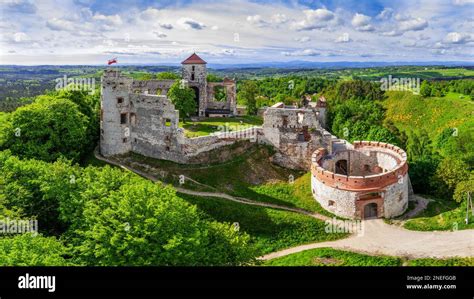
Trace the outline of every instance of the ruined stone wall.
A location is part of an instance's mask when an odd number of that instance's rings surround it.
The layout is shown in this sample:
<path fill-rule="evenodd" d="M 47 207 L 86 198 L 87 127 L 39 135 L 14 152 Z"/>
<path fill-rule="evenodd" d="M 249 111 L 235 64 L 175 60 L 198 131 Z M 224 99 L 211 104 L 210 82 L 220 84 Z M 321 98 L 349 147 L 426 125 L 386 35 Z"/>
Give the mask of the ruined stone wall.
<path fill-rule="evenodd" d="M 132 92 L 136 94 L 140 94 L 161 95 L 167 95 L 168 91 L 175 82 L 177 80 L 134 80 L 132 84 Z"/>
<path fill-rule="evenodd" d="M 319 147 L 324 145 L 321 127 L 315 110 L 311 109 L 279 108 L 271 107 L 265 111 L 264 116 L 263 133 L 265 138 L 264 142 L 274 147 L 277 151 L 273 158 L 273 162 L 285 167 L 293 169 L 309 169 L 311 164 L 310 159 L 313 152 Z"/>
<path fill-rule="evenodd" d="M 225 79 L 224 82 L 211 82 L 207 83 L 207 108 L 212 109 L 223 109 L 230 110 L 232 114 L 237 115 L 236 94 L 236 86 L 235 82 L 231 80 Z M 226 101 L 216 101 L 214 95 L 216 86 L 221 86 L 225 89 L 226 95 Z"/>

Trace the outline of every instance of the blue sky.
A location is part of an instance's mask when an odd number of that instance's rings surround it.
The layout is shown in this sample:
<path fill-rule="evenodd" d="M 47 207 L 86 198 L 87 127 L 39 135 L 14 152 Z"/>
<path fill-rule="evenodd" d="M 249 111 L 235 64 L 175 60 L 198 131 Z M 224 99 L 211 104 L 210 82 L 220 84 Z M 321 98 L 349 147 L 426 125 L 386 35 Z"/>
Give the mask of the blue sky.
<path fill-rule="evenodd" d="M 245 0 L 223 1 L 159 1 L 139 0 L 133 1 L 117 0 L 113 1 L 85 0 L 0 0 L 0 64 L 100 64 L 116 56 L 121 63 L 177 63 L 194 51 L 211 63 L 242 63 L 303 60 L 316 61 L 474 61 L 474 0 L 427 0 L 373 1 L 355 0 L 251 1 Z"/>

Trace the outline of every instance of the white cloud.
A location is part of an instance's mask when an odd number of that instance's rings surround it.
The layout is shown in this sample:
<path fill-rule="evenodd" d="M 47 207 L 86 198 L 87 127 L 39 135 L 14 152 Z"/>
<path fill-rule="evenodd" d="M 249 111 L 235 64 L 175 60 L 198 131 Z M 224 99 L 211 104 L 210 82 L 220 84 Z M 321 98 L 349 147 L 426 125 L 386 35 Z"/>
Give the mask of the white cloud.
<path fill-rule="evenodd" d="M 428 27 L 428 23 L 425 19 L 421 18 L 413 18 L 415 19 L 410 19 L 402 21 L 399 24 L 399 29 L 403 31 L 418 31 L 423 30 Z"/>
<path fill-rule="evenodd" d="M 47 21 L 46 24 L 47 27 L 52 30 L 59 31 L 70 31 L 74 30 L 74 23 L 71 22 L 66 20 L 55 18 L 52 19 Z"/>
<path fill-rule="evenodd" d="M 327 27 L 331 21 L 335 20 L 336 18 L 335 14 L 331 11 L 326 9 L 317 9 L 315 10 L 304 10 L 303 12 L 305 15 L 305 19 L 301 21 L 292 23 L 292 28 L 299 31 L 319 29 Z"/>
<path fill-rule="evenodd" d="M 30 39 L 30 38 L 26 33 L 22 32 L 15 32 L 11 37 L 11 41 L 15 42 L 16 43 L 20 43 L 25 41 L 29 41 Z"/>
<path fill-rule="evenodd" d="M 189 18 L 179 18 L 177 22 L 181 27 L 187 30 L 190 29 L 201 30 L 205 28 L 206 26 L 206 25 L 193 19 Z"/>
<path fill-rule="evenodd" d="M 391 36 L 389 37 L 401 36 L 404 32 L 397 30 L 390 30 L 392 31 L 382 32 L 383 37 L 384 36 Z"/>
<path fill-rule="evenodd" d="M 343 33 L 342 35 L 338 37 L 335 41 L 337 43 L 346 43 L 352 41 L 350 38 L 350 35 L 347 33 Z"/>
<path fill-rule="evenodd" d="M 147 8 L 146 10 L 141 13 L 141 18 L 145 20 L 155 20 L 159 18 L 160 16 L 160 12 L 158 9 L 152 8 Z"/>
<path fill-rule="evenodd" d="M 109 26 L 117 26 L 122 25 L 123 22 L 120 16 L 118 15 L 107 15 L 97 14 L 93 16 L 94 21 L 95 20 L 100 21 Z"/>
<path fill-rule="evenodd" d="M 453 44 L 463 44 L 471 42 L 473 42 L 474 40 L 473 36 L 465 33 L 451 32 L 447 34 L 444 40 L 446 43 Z"/>
<path fill-rule="evenodd" d="M 36 13 L 37 9 L 37 8 L 34 4 L 29 1 L 25 0 L 2 0 L 0 4 L 2 4 L 3 5 L 2 10 L 6 11 L 4 12 L 15 13 L 32 14 Z"/>
<path fill-rule="evenodd" d="M 361 31 L 373 31 L 375 30 L 373 26 L 370 24 L 371 18 L 372 17 L 363 14 L 357 13 L 356 13 L 352 19 L 351 23 L 355 28 L 356 30 Z"/>
<path fill-rule="evenodd" d="M 305 50 L 300 50 L 289 52 L 283 52 L 281 53 L 285 56 L 319 56 L 320 54 L 319 52 L 313 49 L 303 49 Z"/>
<path fill-rule="evenodd" d="M 387 20 L 392 18 L 394 13 L 394 10 L 391 8 L 384 8 L 384 10 L 375 18 L 382 20 Z"/>
<path fill-rule="evenodd" d="M 258 15 L 248 16 L 247 16 L 246 20 L 251 24 L 259 27 L 263 27 L 268 25 L 268 23 L 262 19 L 261 15 L 260 15 L 256 14 Z"/>
<path fill-rule="evenodd" d="M 301 43 L 305 43 L 311 41 L 311 38 L 307 36 L 302 36 L 304 37 L 300 37 L 294 38 L 294 40 Z"/>
<path fill-rule="evenodd" d="M 289 21 L 288 17 L 284 14 L 277 13 L 279 14 L 274 14 L 271 19 L 272 23 L 278 24 L 282 24 L 287 22 Z"/>

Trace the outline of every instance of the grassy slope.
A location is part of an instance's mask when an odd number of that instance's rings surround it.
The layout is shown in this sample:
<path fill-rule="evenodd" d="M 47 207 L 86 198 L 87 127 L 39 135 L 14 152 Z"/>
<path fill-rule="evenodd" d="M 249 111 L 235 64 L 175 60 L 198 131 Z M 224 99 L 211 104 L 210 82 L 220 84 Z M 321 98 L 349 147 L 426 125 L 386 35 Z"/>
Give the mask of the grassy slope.
<path fill-rule="evenodd" d="M 373 256 L 327 248 L 317 248 L 308 250 L 282 257 L 270 260 L 265 262 L 265 265 L 270 266 L 400 266 L 402 262 L 401 258 L 386 256 Z"/>
<path fill-rule="evenodd" d="M 317 248 L 266 261 L 263 265 L 270 266 L 399 266 L 403 265 L 412 266 L 474 266 L 474 258 L 454 258 L 444 259 L 424 258 L 405 261 L 401 258 L 389 256 L 372 256 L 353 252 L 338 250 L 330 248 Z"/>
<path fill-rule="evenodd" d="M 163 180 L 176 185 L 179 175 L 184 175 L 213 188 L 208 188 L 186 180 L 183 187 L 199 191 L 221 192 L 258 201 L 301 208 L 331 216 L 333 215 L 325 210 L 312 198 L 310 182 L 310 174 L 286 169 L 273 164 L 269 160 L 272 152 L 265 147 L 259 146 L 243 155 L 225 163 L 207 166 L 191 165 L 182 165 L 170 162 L 147 158 L 137 155 L 133 156 L 135 160 L 143 162 L 156 168 L 154 171 L 147 171 L 159 177 L 160 171 L 164 171 L 169 175 Z M 295 179 L 291 184 L 290 176 Z"/>
<path fill-rule="evenodd" d="M 472 128 L 474 125 L 474 120 L 472 113 L 474 106 L 474 102 L 466 98 L 459 98 L 459 94 L 450 93 L 447 97 L 439 98 L 434 97 L 424 99 L 420 96 L 414 95 L 407 92 L 387 92 L 388 98 L 384 103 L 387 110 L 387 118 L 393 122 L 401 131 L 420 130 L 425 130 L 432 139 L 442 132 L 444 128 L 457 128 L 461 130 L 465 128 Z"/>
<path fill-rule="evenodd" d="M 436 200 L 429 203 L 427 209 L 414 218 L 407 221 L 404 225 L 405 228 L 412 230 L 426 231 L 445 230 L 468 229 L 474 229 L 474 217 L 470 216 L 470 222 L 467 226 L 464 221 L 466 214 L 466 206 L 465 202 L 460 205 L 453 201 L 447 200 Z"/>
<path fill-rule="evenodd" d="M 191 196 L 183 194 L 179 194 L 180 197 L 197 206 L 199 210 L 203 212 L 205 216 L 217 221 L 233 223 L 238 222 L 241 231 L 245 231 L 251 235 L 254 243 L 257 247 L 260 254 L 263 254 L 294 246 L 312 242 L 319 242 L 338 239 L 346 236 L 348 234 L 332 233 L 325 233 L 325 223 L 311 217 L 290 212 L 276 210 L 262 207 L 245 205 L 220 199 Z"/>
<path fill-rule="evenodd" d="M 385 106 L 387 109 L 387 118 L 393 121 L 396 126 L 402 131 L 409 132 L 414 130 L 418 131 L 425 130 L 433 141 L 446 128 L 457 128 L 459 132 L 466 129 L 474 127 L 474 120 L 472 113 L 474 107 L 474 103 L 466 97 L 461 98 L 460 94 L 452 93 L 448 93 L 446 97 L 440 98 L 433 97 L 424 99 L 420 96 L 414 95 L 407 92 L 387 92 L 388 98 L 385 102 Z M 403 227 L 414 230 L 450 230 L 457 227 L 457 229 L 474 228 L 474 224 L 464 225 L 465 211 L 465 206 L 456 204 L 455 202 L 447 200 L 435 199 L 428 205 L 428 209 L 414 219 L 407 221 Z"/>
<path fill-rule="evenodd" d="M 258 126 L 262 125 L 263 121 L 262 117 L 252 116 L 242 116 L 244 117 L 222 118 L 208 118 L 204 120 L 193 122 L 188 120 L 186 123 L 180 122 L 179 127 L 185 128 L 185 137 L 191 138 L 201 136 L 209 135 L 214 132 L 223 131 L 225 126 L 227 131 L 233 131 L 246 129 L 254 126 Z"/>

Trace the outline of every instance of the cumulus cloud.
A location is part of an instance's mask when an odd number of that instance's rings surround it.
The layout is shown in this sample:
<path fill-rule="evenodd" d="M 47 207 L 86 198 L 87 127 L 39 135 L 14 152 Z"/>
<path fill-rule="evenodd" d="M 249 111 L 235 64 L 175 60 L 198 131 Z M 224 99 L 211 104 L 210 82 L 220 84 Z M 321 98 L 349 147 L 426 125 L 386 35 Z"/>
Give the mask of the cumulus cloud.
<path fill-rule="evenodd" d="M 290 52 L 283 52 L 281 53 L 285 56 L 319 56 L 320 54 L 319 52 L 313 49 L 306 49 L 302 50 L 298 50 Z"/>
<path fill-rule="evenodd" d="M 301 43 L 305 43 L 311 41 L 311 38 L 307 36 L 302 36 L 304 37 L 300 37 L 294 38 L 294 40 Z"/>
<path fill-rule="evenodd" d="M 392 18 L 394 14 L 394 10 L 391 8 L 384 8 L 384 10 L 375 18 L 382 20 L 387 20 Z"/>
<path fill-rule="evenodd" d="M 328 26 L 329 22 L 335 20 L 335 15 L 332 11 L 325 9 L 317 9 L 315 10 L 304 10 L 305 19 L 301 21 L 292 23 L 292 28 L 299 31 L 319 29 L 323 28 Z"/>
<path fill-rule="evenodd" d="M 30 39 L 30 38 L 26 33 L 22 32 L 17 32 L 13 34 L 12 35 L 10 39 L 12 42 L 19 43 L 27 41 L 31 40 Z"/>
<path fill-rule="evenodd" d="M 96 14 L 91 18 L 96 21 L 100 24 L 100 28 L 103 30 L 112 30 L 117 29 L 117 27 L 123 24 L 122 18 L 118 15 L 108 15 Z"/>
<path fill-rule="evenodd" d="M 370 24 L 371 18 L 372 17 L 363 14 L 357 13 L 356 13 L 352 19 L 351 23 L 355 28 L 356 30 L 361 31 L 374 31 L 374 27 Z"/>
<path fill-rule="evenodd" d="M 445 40 L 444 38 L 445 43 L 454 44 L 465 44 L 471 42 L 473 42 L 474 40 L 473 36 L 465 33 L 451 32 L 446 35 Z"/>
<path fill-rule="evenodd" d="M 340 43 L 346 43 L 352 41 L 350 38 L 350 35 L 348 33 L 344 33 L 336 39 L 335 42 Z"/>
<path fill-rule="evenodd" d="M 29 1 L 25 0 L 5 0 L 0 3 L 3 7 L 2 8 L 5 12 L 14 13 L 32 14 L 36 13 L 37 9 L 37 8 L 34 4 Z"/>
<path fill-rule="evenodd" d="M 201 30 L 205 28 L 206 26 L 206 25 L 193 19 L 189 18 L 180 18 L 177 22 L 181 27 L 187 30 L 190 29 Z"/>
<path fill-rule="evenodd" d="M 247 16 L 246 20 L 251 24 L 259 27 L 263 27 L 268 25 L 268 22 L 264 21 L 262 17 L 263 16 L 256 14 L 258 15 L 248 16 Z"/>
<path fill-rule="evenodd" d="M 274 14 L 271 18 L 271 22 L 277 24 L 283 24 L 289 21 L 289 20 L 285 14 L 281 14 L 279 12 L 278 14 Z"/>
<path fill-rule="evenodd" d="M 160 16 L 160 12 L 158 9 L 152 8 L 147 8 L 146 10 L 141 13 L 140 17 L 145 20 L 149 21 L 150 20 L 155 20 L 159 18 Z"/>
<path fill-rule="evenodd" d="M 418 31 L 423 30 L 428 27 L 428 23 L 425 19 L 421 18 L 415 18 L 411 19 L 408 19 L 400 22 L 399 25 L 399 29 L 402 31 Z"/>
<path fill-rule="evenodd" d="M 70 31 L 74 30 L 74 23 L 71 22 L 66 20 L 55 18 L 51 19 L 46 22 L 46 26 L 50 29 L 56 31 Z"/>
<path fill-rule="evenodd" d="M 392 30 L 390 31 L 382 32 L 382 35 L 385 36 L 395 37 L 396 36 L 401 36 L 404 32 L 397 30 Z"/>

